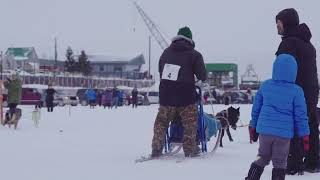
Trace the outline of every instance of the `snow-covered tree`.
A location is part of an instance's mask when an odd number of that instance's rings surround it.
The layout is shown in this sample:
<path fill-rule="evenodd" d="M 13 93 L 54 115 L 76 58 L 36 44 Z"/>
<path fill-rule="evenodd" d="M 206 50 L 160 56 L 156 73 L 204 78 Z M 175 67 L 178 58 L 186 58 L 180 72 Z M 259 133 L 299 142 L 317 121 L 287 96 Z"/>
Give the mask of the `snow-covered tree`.
<path fill-rule="evenodd" d="M 75 60 L 74 61 L 73 49 L 72 51 L 71 47 L 68 47 L 67 51 L 66 52 L 65 70 L 68 72 L 72 73 L 77 71 L 77 64 Z"/>
<path fill-rule="evenodd" d="M 92 68 L 91 67 L 90 61 L 89 61 L 87 56 L 84 50 L 82 50 L 78 60 L 78 68 L 79 72 L 86 76 L 88 76 L 91 72 Z"/>

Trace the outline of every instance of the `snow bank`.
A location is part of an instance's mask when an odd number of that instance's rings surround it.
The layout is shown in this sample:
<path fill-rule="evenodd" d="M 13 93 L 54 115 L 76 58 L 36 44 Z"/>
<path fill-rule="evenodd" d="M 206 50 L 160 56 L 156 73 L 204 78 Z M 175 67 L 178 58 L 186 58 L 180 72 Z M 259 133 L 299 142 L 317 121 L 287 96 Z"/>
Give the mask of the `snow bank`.
<path fill-rule="evenodd" d="M 132 179 L 147 180 L 180 179 L 187 180 L 202 179 L 235 180 L 244 179 L 251 163 L 256 157 L 258 144 L 249 144 L 249 137 L 247 128 L 240 128 L 236 131 L 231 131 L 235 142 L 229 142 L 225 136 L 224 141 L 224 148 L 219 148 L 217 152 L 213 157 L 205 159 L 192 159 L 177 164 L 175 160 L 158 160 L 135 164 L 134 160 L 140 156 L 149 154 L 151 150 L 152 129 L 158 105 L 140 107 L 133 109 L 129 107 L 121 107 L 111 110 L 101 108 L 89 109 L 89 107 L 72 107 L 56 108 L 53 113 L 48 113 L 43 109 L 41 113 L 40 128 L 35 128 L 31 119 L 32 106 L 23 106 L 23 116 L 16 131 L 0 125 L 1 157 L 0 167 L 1 171 L 0 179 L 13 180 L 100 180 L 123 180 Z M 251 105 L 239 105 L 241 109 L 241 117 L 242 123 L 249 123 Z M 288 176 L 287 180 L 307 179 L 312 180 L 319 180 L 319 174 L 313 175 L 307 173 L 304 177 Z M 271 169 L 269 165 L 261 179 L 271 179 Z M 216 104 L 213 109 L 217 112 L 225 108 Z M 211 107 L 206 105 L 205 110 L 211 114 Z"/>

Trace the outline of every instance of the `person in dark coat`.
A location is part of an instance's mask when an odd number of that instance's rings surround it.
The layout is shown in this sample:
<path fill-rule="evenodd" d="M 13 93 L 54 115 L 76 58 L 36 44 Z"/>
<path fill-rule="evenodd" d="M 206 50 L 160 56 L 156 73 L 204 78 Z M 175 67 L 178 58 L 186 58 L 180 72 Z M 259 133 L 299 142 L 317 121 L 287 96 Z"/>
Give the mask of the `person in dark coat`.
<path fill-rule="evenodd" d="M 132 90 L 131 95 L 132 93 L 132 108 L 137 108 L 138 102 L 138 91 L 136 87 Z"/>
<path fill-rule="evenodd" d="M 291 8 L 282 10 L 276 17 L 278 34 L 282 36 L 282 41 L 278 48 L 276 55 L 286 54 L 290 54 L 295 57 L 298 65 L 298 71 L 296 84 L 302 87 L 306 99 L 310 130 L 310 151 L 306 155 L 304 162 L 305 170 L 309 172 L 320 172 L 319 143 L 319 128 L 318 130 L 319 123 L 316 116 L 316 107 L 319 93 L 319 89 L 317 73 L 316 54 L 316 50 L 310 41 L 312 36 L 309 27 L 304 23 L 299 25 L 299 17 L 297 11 Z M 296 163 L 302 162 L 302 155 L 298 153 L 297 155 L 289 156 L 288 167 L 288 171 L 291 175 L 296 173 L 300 170 L 294 168 L 290 169 L 290 167 L 300 167 L 302 165 L 296 166 Z M 301 147 L 300 142 L 302 140 L 296 137 L 291 142 L 293 148 L 290 152 L 297 152 L 300 151 L 294 147 Z"/>
<path fill-rule="evenodd" d="M 252 104 L 253 100 L 253 94 L 251 89 L 249 87 L 246 92 L 247 98 L 247 103 Z"/>
<path fill-rule="evenodd" d="M 100 107 L 102 104 L 102 97 L 103 91 L 99 90 L 97 90 L 97 102 Z"/>
<path fill-rule="evenodd" d="M 198 80 L 205 81 L 206 79 L 206 72 L 204 62 L 201 54 L 195 50 L 195 44 L 192 38 L 192 33 L 189 27 L 184 27 L 178 30 L 178 35 L 172 39 L 171 46 L 165 49 L 159 60 L 159 71 L 161 79 L 159 89 L 160 106 L 154 125 L 154 135 L 152 141 L 152 157 L 158 157 L 162 155 L 165 134 L 169 125 L 170 121 L 177 119 L 177 116 L 181 117 L 181 121 L 184 128 L 183 148 L 185 157 L 191 157 L 199 155 L 199 148 L 196 141 L 197 127 L 198 129 L 197 115 L 196 96 L 197 96 L 195 84 L 195 74 Z"/>
<path fill-rule="evenodd" d="M 49 84 L 48 87 L 49 88 L 45 91 L 46 95 L 46 104 L 48 112 L 53 112 L 54 106 L 54 102 L 53 104 L 54 98 L 54 96 L 56 92 L 55 88 L 54 90 L 51 84 Z"/>
<path fill-rule="evenodd" d="M 118 96 L 119 90 L 116 88 L 118 87 L 114 87 L 112 90 L 112 108 L 114 105 L 116 109 L 118 106 L 119 98 L 119 94 Z"/>

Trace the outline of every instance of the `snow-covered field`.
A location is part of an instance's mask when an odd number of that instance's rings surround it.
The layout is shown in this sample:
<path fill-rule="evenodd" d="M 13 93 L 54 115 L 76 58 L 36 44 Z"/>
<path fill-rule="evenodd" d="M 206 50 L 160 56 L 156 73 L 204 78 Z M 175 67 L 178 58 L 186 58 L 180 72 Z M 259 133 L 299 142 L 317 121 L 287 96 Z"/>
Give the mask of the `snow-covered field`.
<path fill-rule="evenodd" d="M 16 131 L 7 127 L 0 126 L 0 166 L 1 172 L 0 179 L 9 180 L 120 180 L 134 179 L 145 180 L 181 179 L 186 180 L 200 179 L 227 180 L 241 180 L 245 177 L 251 162 L 255 159 L 258 144 L 249 144 L 247 128 L 240 128 L 236 131 L 232 131 L 234 142 L 229 142 L 225 136 L 224 143 L 224 148 L 219 148 L 214 156 L 203 159 L 189 159 L 181 163 L 176 163 L 176 160 L 156 160 L 137 164 L 133 161 L 142 155 L 150 154 L 153 124 L 157 111 L 157 105 L 135 108 L 123 107 L 111 110 L 100 108 L 90 109 L 86 107 L 72 107 L 69 114 L 69 107 L 57 108 L 51 114 L 42 109 L 39 129 L 34 127 L 31 117 L 32 107 L 23 107 L 23 116 Z M 249 121 L 251 105 L 235 105 L 241 108 L 241 120 L 245 123 Z M 286 180 L 295 180 L 302 179 L 319 180 L 320 174 L 307 174 L 303 177 L 287 176 Z M 271 179 L 271 168 L 269 165 L 260 179 L 264 180 Z M 225 107 L 216 104 L 213 109 L 217 112 Z M 211 106 L 205 106 L 206 111 L 211 113 Z"/>

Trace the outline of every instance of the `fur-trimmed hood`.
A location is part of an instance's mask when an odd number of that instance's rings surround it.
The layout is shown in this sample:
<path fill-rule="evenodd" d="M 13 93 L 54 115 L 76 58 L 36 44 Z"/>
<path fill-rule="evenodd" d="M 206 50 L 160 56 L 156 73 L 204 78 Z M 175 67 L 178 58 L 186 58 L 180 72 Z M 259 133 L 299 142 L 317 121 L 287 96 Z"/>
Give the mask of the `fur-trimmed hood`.
<path fill-rule="evenodd" d="M 174 42 L 178 40 L 185 40 L 189 42 L 194 45 L 195 45 L 194 41 L 193 40 L 182 35 L 178 35 L 172 38 L 172 42 Z"/>
<path fill-rule="evenodd" d="M 193 50 L 195 48 L 195 44 L 193 40 L 181 35 L 179 35 L 175 36 L 172 40 L 172 44 L 169 46 L 176 51 L 186 51 Z"/>

